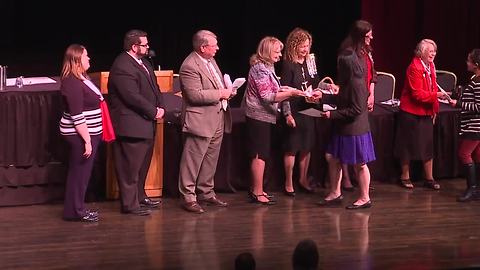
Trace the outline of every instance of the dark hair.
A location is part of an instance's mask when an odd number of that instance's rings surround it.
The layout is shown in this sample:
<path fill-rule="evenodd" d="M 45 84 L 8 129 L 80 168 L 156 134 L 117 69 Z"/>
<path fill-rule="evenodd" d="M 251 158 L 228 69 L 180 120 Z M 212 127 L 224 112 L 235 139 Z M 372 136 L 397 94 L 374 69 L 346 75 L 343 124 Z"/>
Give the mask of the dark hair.
<path fill-rule="evenodd" d="M 235 270 L 255 270 L 256 266 L 256 264 L 255 260 L 253 256 L 250 252 L 246 252 L 238 254 L 235 260 Z"/>
<path fill-rule="evenodd" d="M 476 48 L 477 49 L 473 49 L 468 55 L 469 60 L 478 67 L 480 67 L 480 49 Z"/>
<path fill-rule="evenodd" d="M 315 242 L 311 239 L 304 239 L 298 243 L 293 253 L 292 258 L 292 264 L 294 270 L 313 270 L 318 268 L 319 260 L 319 256 L 317 246 Z"/>
<path fill-rule="evenodd" d="M 147 37 L 147 33 L 146 32 L 141 30 L 133 29 L 134 30 L 130 30 L 125 34 L 124 38 L 123 47 L 125 51 L 129 51 L 134 44 L 140 44 L 140 37 Z"/>
<path fill-rule="evenodd" d="M 362 20 L 356 20 L 351 27 L 348 35 L 341 44 L 339 52 L 341 52 L 348 48 L 351 48 L 359 54 L 362 53 L 367 53 L 372 51 L 372 46 L 365 46 L 365 35 L 372 30 L 372 25 L 368 21 Z"/>

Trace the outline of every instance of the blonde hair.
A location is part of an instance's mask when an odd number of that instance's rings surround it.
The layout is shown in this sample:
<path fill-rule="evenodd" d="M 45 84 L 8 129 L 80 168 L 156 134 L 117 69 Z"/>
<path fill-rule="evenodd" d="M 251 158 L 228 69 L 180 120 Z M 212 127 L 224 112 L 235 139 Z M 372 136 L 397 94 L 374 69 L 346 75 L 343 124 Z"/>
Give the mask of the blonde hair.
<path fill-rule="evenodd" d="M 267 36 L 262 39 L 259 43 L 258 47 L 257 48 L 256 54 L 252 55 L 250 59 L 250 65 L 254 65 L 260 62 L 261 62 L 268 65 L 273 65 L 274 61 L 271 57 L 273 50 L 276 45 L 280 45 L 280 49 L 283 49 L 283 44 L 278 38 L 271 36 Z"/>
<path fill-rule="evenodd" d="M 86 72 L 81 62 L 81 57 L 86 48 L 84 46 L 77 44 L 71 44 L 66 50 L 64 56 L 62 69 L 61 74 L 61 79 L 63 79 L 71 74 L 77 78 L 82 80 L 82 77 L 87 77 Z"/>
<path fill-rule="evenodd" d="M 302 43 L 308 40 L 310 43 L 310 47 L 312 46 L 312 42 L 313 42 L 311 34 L 307 31 L 301 28 L 296 27 L 293 31 L 288 34 L 285 44 L 285 48 L 284 59 L 289 61 L 294 62 L 298 60 L 297 49 Z M 310 53 L 310 49 L 309 47 L 309 52 L 307 53 Z"/>
<path fill-rule="evenodd" d="M 427 45 L 431 44 L 434 48 L 436 52 L 437 50 L 437 46 L 435 42 L 433 40 L 429 39 L 423 39 L 417 44 L 416 48 L 414 52 L 416 57 L 421 57 L 426 50 L 427 46 Z"/>

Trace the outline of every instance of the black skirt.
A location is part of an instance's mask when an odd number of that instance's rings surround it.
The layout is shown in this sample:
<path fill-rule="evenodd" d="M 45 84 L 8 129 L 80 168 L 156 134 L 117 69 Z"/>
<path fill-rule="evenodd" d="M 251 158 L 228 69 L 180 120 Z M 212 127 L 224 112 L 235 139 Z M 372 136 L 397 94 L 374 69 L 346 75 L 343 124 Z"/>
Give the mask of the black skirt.
<path fill-rule="evenodd" d="M 425 161 L 433 158 L 433 122 L 431 116 L 420 116 L 401 111 L 398 116 L 396 135 L 395 136 L 394 153 L 395 157 L 401 160 L 418 160 Z"/>
<path fill-rule="evenodd" d="M 294 117 L 296 123 L 296 127 L 294 129 L 286 124 L 286 120 L 287 119 L 283 118 L 279 121 L 283 121 L 282 125 L 283 141 L 283 151 L 289 153 L 306 152 L 310 152 L 314 146 L 315 140 L 315 118 L 301 114 L 295 114 Z"/>
<path fill-rule="evenodd" d="M 269 159 L 271 151 L 272 130 L 275 125 L 267 122 L 261 121 L 246 117 L 247 137 L 248 158 L 250 160 L 254 158 L 258 155 L 259 159 L 265 160 Z"/>

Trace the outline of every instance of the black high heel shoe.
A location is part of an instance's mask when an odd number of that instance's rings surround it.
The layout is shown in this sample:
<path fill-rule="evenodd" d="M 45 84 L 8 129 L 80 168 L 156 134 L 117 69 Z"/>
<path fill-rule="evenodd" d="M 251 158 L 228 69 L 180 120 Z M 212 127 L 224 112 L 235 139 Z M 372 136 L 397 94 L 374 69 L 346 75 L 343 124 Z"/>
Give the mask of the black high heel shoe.
<path fill-rule="evenodd" d="M 258 197 L 264 197 L 268 199 L 267 195 L 262 194 L 260 195 L 256 195 L 252 193 L 252 201 L 250 202 L 255 203 L 256 203 L 264 205 L 272 205 L 276 204 L 276 202 L 269 199 L 269 201 L 266 201 L 266 202 L 258 200 Z"/>
<path fill-rule="evenodd" d="M 290 191 L 292 192 L 285 190 L 284 189 L 284 194 L 287 196 L 291 197 L 295 197 L 296 195 L 295 191 Z"/>
<path fill-rule="evenodd" d="M 267 194 L 265 191 L 264 194 L 258 196 L 263 196 L 270 200 L 270 201 L 275 202 L 276 202 L 276 200 L 274 196 L 274 195 Z M 252 202 L 256 200 L 256 198 L 255 194 L 251 191 L 249 189 L 248 194 L 248 196 Z"/>

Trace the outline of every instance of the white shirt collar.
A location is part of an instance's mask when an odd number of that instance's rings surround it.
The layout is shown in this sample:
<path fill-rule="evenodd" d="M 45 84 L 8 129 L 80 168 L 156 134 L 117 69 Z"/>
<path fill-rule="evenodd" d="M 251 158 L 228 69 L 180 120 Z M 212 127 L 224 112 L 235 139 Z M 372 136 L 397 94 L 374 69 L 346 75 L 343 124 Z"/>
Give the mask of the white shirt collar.
<path fill-rule="evenodd" d="M 140 59 L 139 59 L 132 54 L 128 51 L 127 50 L 127 54 L 129 54 L 135 61 L 141 65 L 143 64 L 142 60 Z"/>

